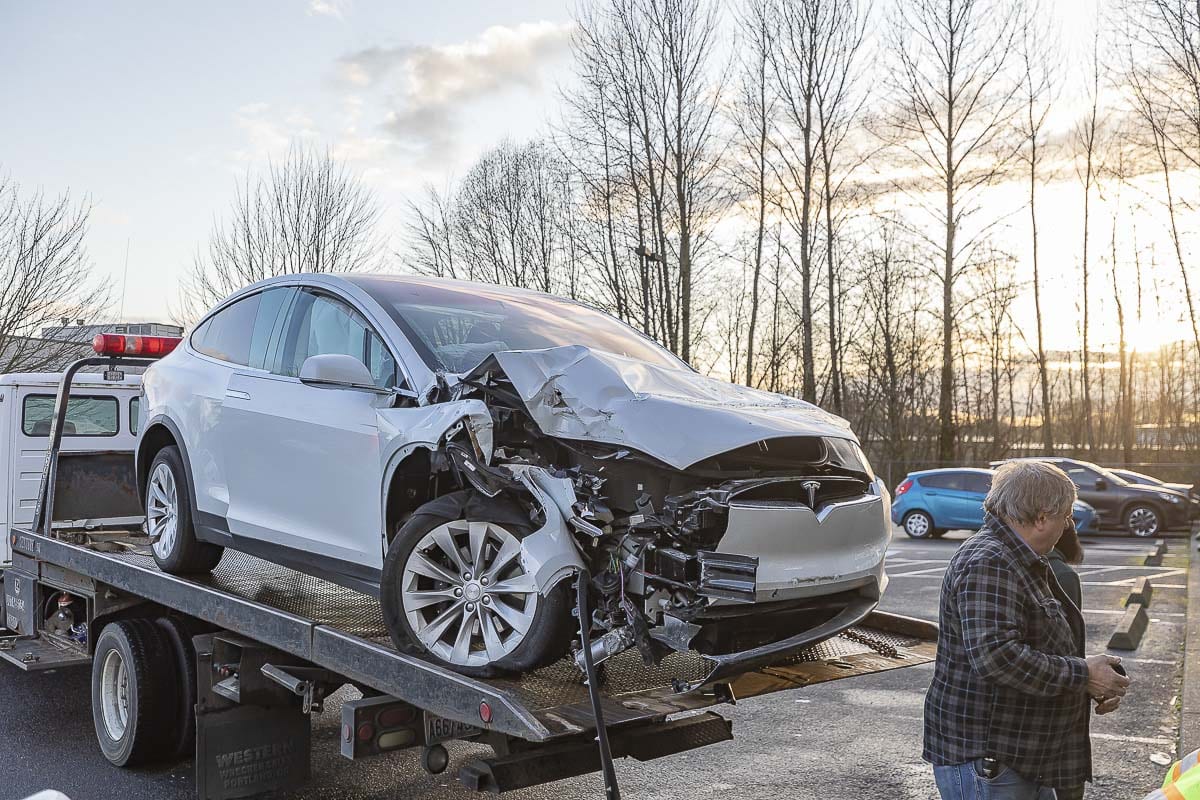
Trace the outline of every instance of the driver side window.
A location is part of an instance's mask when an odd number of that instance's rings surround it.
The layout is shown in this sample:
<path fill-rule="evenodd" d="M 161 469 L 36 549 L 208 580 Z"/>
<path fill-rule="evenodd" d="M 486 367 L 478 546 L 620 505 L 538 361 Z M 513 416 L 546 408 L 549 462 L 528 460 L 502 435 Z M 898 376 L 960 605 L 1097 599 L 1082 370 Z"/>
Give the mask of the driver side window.
<path fill-rule="evenodd" d="M 1097 473 L 1088 469 L 1080 467 L 1069 467 L 1066 470 L 1068 476 L 1077 488 L 1086 489 L 1094 489 L 1096 480 L 1101 476 Z"/>
<path fill-rule="evenodd" d="M 371 373 L 375 385 L 381 388 L 390 388 L 397 385 L 397 373 L 396 362 L 387 347 L 359 313 L 344 303 L 329 296 L 302 292 L 293 308 L 279 362 L 278 373 L 296 378 L 305 360 L 313 355 L 340 354 L 353 356 L 363 362 Z"/>

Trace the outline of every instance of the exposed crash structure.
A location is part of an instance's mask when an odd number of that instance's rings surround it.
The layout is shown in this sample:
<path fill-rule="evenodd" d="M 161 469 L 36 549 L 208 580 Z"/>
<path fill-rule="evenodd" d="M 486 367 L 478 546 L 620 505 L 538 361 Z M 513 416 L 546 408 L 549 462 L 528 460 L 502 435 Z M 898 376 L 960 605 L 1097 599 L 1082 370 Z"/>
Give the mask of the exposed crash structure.
<path fill-rule="evenodd" d="M 889 536 L 886 489 L 873 474 L 845 421 L 801 401 L 574 345 L 542 350 L 494 352 L 464 375 L 444 380 L 424 403 L 461 410 L 431 462 L 434 474 L 448 470 L 464 491 L 431 502 L 415 513 L 392 544 L 382 582 L 384 607 L 397 645 L 418 646 L 454 669 L 476 673 L 533 669 L 563 656 L 572 628 L 565 581 L 585 566 L 592 576 L 593 620 L 592 658 L 596 663 L 634 647 L 649 664 L 674 651 L 697 650 L 714 665 L 704 681 L 751 668 L 832 636 L 859 621 L 873 609 L 884 586 L 883 559 Z"/>

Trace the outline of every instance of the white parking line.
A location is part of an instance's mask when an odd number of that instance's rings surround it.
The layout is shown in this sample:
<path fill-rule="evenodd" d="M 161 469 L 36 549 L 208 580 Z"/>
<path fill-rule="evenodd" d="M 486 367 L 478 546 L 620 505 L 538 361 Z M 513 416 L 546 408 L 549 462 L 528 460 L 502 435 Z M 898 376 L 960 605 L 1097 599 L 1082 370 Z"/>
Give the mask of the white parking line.
<path fill-rule="evenodd" d="M 1124 616 L 1125 610 L 1095 609 L 1084 609 L 1085 614 Z M 1186 617 L 1186 612 L 1154 612 L 1154 616 L 1159 617 Z"/>
<path fill-rule="evenodd" d="M 923 564 L 928 564 L 947 563 L 947 559 L 909 559 L 901 557 L 894 557 L 888 556 L 885 563 L 903 566 L 915 566 Z"/>
<path fill-rule="evenodd" d="M 1090 738 L 1122 742 L 1127 742 L 1143 744 L 1149 744 L 1172 748 L 1176 746 L 1175 740 L 1161 737 L 1144 737 L 1110 734 L 1092 732 Z"/>
<path fill-rule="evenodd" d="M 1085 586 L 1106 586 L 1110 587 L 1131 586 L 1135 583 L 1134 578 L 1129 580 L 1106 582 L 1090 582 L 1084 581 L 1080 583 Z M 1162 589 L 1180 589 L 1182 590 L 1187 588 L 1186 584 L 1172 584 L 1154 583 L 1153 587 L 1155 591 Z"/>

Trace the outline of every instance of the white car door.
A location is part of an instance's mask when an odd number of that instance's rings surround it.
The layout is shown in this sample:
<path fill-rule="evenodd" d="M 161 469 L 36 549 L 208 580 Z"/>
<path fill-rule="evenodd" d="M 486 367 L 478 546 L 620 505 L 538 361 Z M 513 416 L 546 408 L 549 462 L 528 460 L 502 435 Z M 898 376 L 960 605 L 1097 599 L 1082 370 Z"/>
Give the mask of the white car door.
<path fill-rule="evenodd" d="M 261 369 L 238 370 L 230 382 L 223 413 L 223 448 L 229 455 L 231 500 L 229 524 L 232 535 L 279 545 L 288 550 L 273 556 L 280 561 L 298 561 L 311 571 L 328 572 L 367 582 L 377 582 L 382 565 L 380 542 L 382 529 L 380 444 L 377 409 L 388 403 L 388 396 L 367 391 L 304 385 L 297 377 L 306 357 L 333 352 L 355 356 L 371 366 L 380 386 L 386 389 L 395 379 L 395 362 L 361 315 L 340 299 L 306 290 L 294 290 L 280 325 L 276 325 Z"/>

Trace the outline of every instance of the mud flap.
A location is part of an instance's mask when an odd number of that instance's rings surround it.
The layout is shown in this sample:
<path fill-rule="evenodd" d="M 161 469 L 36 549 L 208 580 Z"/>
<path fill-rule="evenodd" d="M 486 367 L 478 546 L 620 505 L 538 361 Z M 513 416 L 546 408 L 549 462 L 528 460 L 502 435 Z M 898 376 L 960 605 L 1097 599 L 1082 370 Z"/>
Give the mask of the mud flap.
<path fill-rule="evenodd" d="M 277 653 L 254 643 L 226 634 L 196 636 L 197 667 L 196 762 L 197 797 L 201 800 L 230 800 L 270 792 L 288 793 L 302 786 L 310 777 L 311 724 L 309 716 L 303 712 L 300 699 L 280 687 L 273 690 L 268 682 L 258 680 L 259 664 Z M 244 692 L 239 679 L 244 675 L 256 685 Z"/>

